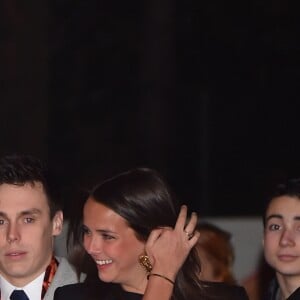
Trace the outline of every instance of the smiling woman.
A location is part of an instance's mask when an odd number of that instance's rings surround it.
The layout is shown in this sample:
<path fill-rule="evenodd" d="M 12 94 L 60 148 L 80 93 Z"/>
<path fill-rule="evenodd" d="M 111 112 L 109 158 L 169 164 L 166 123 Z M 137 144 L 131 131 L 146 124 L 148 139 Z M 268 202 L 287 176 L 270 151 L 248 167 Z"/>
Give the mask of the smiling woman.
<path fill-rule="evenodd" d="M 144 251 L 145 245 L 145 241 L 137 239 L 133 229 L 129 227 L 125 219 L 104 205 L 95 201 L 94 199 L 89 198 L 84 207 L 84 248 L 97 264 L 99 279 L 105 282 L 124 282 L 122 286 L 126 290 L 143 294 L 146 288 L 145 271 L 139 265 L 137 259 Z M 128 276 L 131 272 L 135 276 Z M 128 279 L 132 277 L 132 282 Z"/>
<path fill-rule="evenodd" d="M 83 240 L 84 249 L 97 267 L 99 282 L 89 282 L 85 284 L 68 286 L 58 289 L 55 295 L 55 300 L 70 298 L 77 299 L 95 299 L 99 298 L 107 300 L 114 299 L 176 299 L 180 300 L 219 299 L 248 299 L 243 288 L 235 286 L 228 286 L 222 283 L 213 283 L 203 282 L 197 277 L 201 266 L 195 249 L 192 249 L 199 237 L 199 232 L 195 231 L 197 223 L 197 216 L 193 212 L 188 219 L 186 206 L 180 207 L 175 199 L 175 196 L 160 174 L 153 170 L 145 168 L 136 168 L 120 174 L 96 185 L 84 203 L 82 223 L 83 233 L 82 239 L 77 235 L 82 233 L 75 227 L 73 241 Z"/>

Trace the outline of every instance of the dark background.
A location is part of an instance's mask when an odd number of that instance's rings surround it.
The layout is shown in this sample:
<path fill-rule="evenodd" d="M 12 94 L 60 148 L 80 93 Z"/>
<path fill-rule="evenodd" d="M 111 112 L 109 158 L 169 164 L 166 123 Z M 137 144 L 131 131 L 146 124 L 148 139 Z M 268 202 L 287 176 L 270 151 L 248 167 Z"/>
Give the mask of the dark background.
<path fill-rule="evenodd" d="M 15 152 L 31 153 L 45 159 L 53 168 L 61 180 L 65 198 L 70 207 L 78 191 L 90 186 L 98 180 L 128 168 L 142 165 L 158 169 L 168 180 L 181 199 L 202 215 L 217 216 L 260 215 L 264 196 L 273 185 L 289 176 L 300 176 L 299 109 L 299 72 L 300 68 L 299 21 L 296 8 L 288 1 L 281 0 L 225 1 L 218 0 L 194 1 L 149 0 L 141 1 L 62 0 L 58 1 L 32 0 L 24 1 L 2 0 L 0 11 L 1 113 L 0 126 L 1 140 L 0 155 Z"/>

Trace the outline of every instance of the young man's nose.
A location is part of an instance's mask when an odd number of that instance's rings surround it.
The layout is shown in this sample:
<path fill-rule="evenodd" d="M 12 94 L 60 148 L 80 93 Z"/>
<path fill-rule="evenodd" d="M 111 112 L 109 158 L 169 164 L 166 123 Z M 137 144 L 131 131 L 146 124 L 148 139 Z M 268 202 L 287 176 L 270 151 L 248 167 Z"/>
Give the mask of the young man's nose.
<path fill-rule="evenodd" d="M 291 246 L 295 245 L 295 234 L 292 230 L 288 229 L 285 229 L 282 233 L 280 240 L 280 245 L 283 246 Z"/>

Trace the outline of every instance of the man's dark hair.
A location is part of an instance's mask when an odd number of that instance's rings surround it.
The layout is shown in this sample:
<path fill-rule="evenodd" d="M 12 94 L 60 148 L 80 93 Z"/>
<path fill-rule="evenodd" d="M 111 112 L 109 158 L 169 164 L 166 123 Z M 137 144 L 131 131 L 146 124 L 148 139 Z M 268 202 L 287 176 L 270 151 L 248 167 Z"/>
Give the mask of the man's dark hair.
<path fill-rule="evenodd" d="M 266 212 L 270 203 L 273 199 L 278 197 L 285 196 L 297 198 L 300 200 L 300 178 L 289 178 L 283 183 L 278 184 L 275 188 L 269 195 L 267 198 L 266 204 L 264 208 L 263 221 L 264 226 L 265 222 Z"/>
<path fill-rule="evenodd" d="M 54 177 L 46 166 L 42 161 L 37 158 L 30 155 L 24 155 L 15 154 L 9 155 L 0 158 L 0 185 L 5 184 L 10 184 L 20 186 L 24 186 L 27 182 L 33 185 L 38 182 L 42 184 L 44 191 L 46 195 L 50 211 L 50 218 L 52 219 L 57 211 L 61 210 L 61 206 L 57 183 L 54 181 Z"/>

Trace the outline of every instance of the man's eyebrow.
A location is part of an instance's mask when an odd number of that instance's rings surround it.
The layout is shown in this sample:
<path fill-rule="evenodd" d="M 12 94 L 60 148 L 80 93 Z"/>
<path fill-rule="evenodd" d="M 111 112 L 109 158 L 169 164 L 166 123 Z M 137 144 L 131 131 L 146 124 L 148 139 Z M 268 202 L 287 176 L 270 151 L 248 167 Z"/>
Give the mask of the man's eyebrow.
<path fill-rule="evenodd" d="M 269 216 L 266 218 L 266 222 L 267 221 L 272 218 L 281 219 L 283 219 L 283 216 L 279 214 L 273 214 Z M 300 216 L 294 216 L 293 219 L 296 220 L 300 220 Z"/>
<path fill-rule="evenodd" d="M 41 214 L 42 212 L 41 210 L 36 208 L 32 208 L 32 209 L 25 210 L 18 213 L 18 215 L 22 215 L 21 216 L 23 215 L 36 214 Z M 4 212 L 0 211 L 0 217 L 7 218 L 8 218 L 8 215 Z"/>
<path fill-rule="evenodd" d="M 33 209 L 25 210 L 20 212 L 19 215 L 23 215 L 34 214 L 40 214 L 42 213 L 40 209 L 34 208 Z"/>
<path fill-rule="evenodd" d="M 7 218 L 7 217 L 6 213 L 0 211 L 0 217 Z"/>

